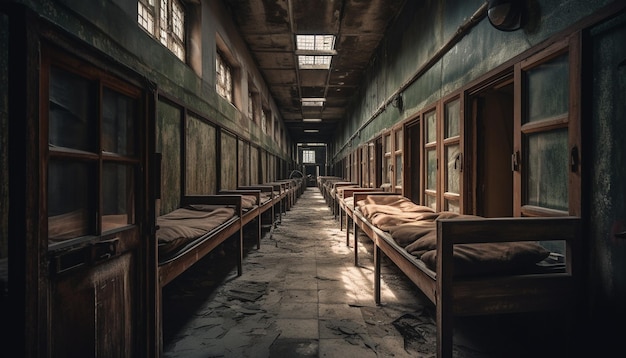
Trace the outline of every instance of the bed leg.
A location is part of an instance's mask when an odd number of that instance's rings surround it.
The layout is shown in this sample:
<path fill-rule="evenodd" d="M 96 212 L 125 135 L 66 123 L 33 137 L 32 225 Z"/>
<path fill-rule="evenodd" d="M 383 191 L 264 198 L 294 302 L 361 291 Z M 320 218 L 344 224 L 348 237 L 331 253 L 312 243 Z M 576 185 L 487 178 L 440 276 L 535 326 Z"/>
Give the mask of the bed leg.
<path fill-rule="evenodd" d="M 237 260 L 237 276 L 241 276 L 243 272 L 243 237 L 242 230 L 240 229 L 237 247 L 238 251 Z"/>
<path fill-rule="evenodd" d="M 257 228 L 257 250 L 259 250 L 260 249 L 262 232 L 262 214 L 259 214 L 257 220 L 258 223 Z"/>
<path fill-rule="evenodd" d="M 359 266 L 358 259 L 358 225 L 357 227 L 356 221 L 353 220 L 353 225 L 354 245 L 354 265 L 358 267 Z"/>
<path fill-rule="evenodd" d="M 339 209 L 339 215 L 340 231 L 344 230 L 343 229 L 343 215 L 341 211 L 341 209 Z"/>
<path fill-rule="evenodd" d="M 380 305 L 381 301 L 381 259 L 382 251 L 375 243 L 374 248 L 374 272 L 375 270 L 374 279 L 374 289 L 375 301 L 376 305 Z"/>
<path fill-rule="evenodd" d="M 346 244 L 348 248 L 349 246 L 350 228 L 350 224 L 349 219 L 346 213 L 346 220 L 345 218 L 346 226 Z"/>
<path fill-rule="evenodd" d="M 453 344 L 453 315 L 451 301 L 452 300 L 441 297 L 441 292 L 436 303 L 436 313 L 437 335 L 437 357 L 446 358 L 452 358 Z"/>

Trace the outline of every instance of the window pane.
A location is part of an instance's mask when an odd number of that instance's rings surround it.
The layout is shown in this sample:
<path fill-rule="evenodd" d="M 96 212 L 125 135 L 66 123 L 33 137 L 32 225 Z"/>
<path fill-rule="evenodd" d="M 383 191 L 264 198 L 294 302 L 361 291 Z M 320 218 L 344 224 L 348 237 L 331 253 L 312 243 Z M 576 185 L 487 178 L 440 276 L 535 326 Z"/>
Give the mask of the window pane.
<path fill-rule="evenodd" d="M 55 146 L 59 146 L 87 151 L 96 152 L 97 148 L 96 131 L 96 88 L 93 83 L 82 77 L 55 67 L 51 67 L 50 72 L 49 97 L 49 144 Z"/>
<path fill-rule="evenodd" d="M 96 234 L 96 220 L 95 199 L 92 193 L 96 193 L 95 165 L 84 162 L 50 160 L 48 168 L 48 236 L 51 241 L 57 241 L 74 238 L 91 234 Z"/>
<path fill-rule="evenodd" d="M 460 100 L 456 100 L 446 104 L 445 109 L 446 114 L 445 131 L 445 138 L 449 138 L 457 136 L 460 134 L 459 128 L 460 120 Z"/>
<path fill-rule="evenodd" d="M 303 163 L 315 163 L 316 161 L 315 155 L 315 151 L 313 150 L 303 150 Z"/>
<path fill-rule="evenodd" d="M 102 204 L 103 208 L 102 223 L 102 232 L 133 224 L 135 220 L 134 215 L 134 204 L 135 200 L 133 190 L 134 179 L 132 166 L 112 163 L 104 163 L 103 168 L 102 193 Z"/>
<path fill-rule="evenodd" d="M 395 132 L 395 151 L 399 151 L 403 149 L 403 131 L 401 130 L 399 130 Z"/>
<path fill-rule="evenodd" d="M 430 112 L 425 115 L 426 135 L 426 143 L 431 143 L 436 142 L 436 114 L 434 111 Z"/>
<path fill-rule="evenodd" d="M 103 151 L 116 153 L 122 155 L 135 155 L 134 126 L 136 115 L 136 104 L 134 99 L 104 87 L 103 96 L 103 113 L 102 124 L 103 128 L 102 149 Z"/>
<path fill-rule="evenodd" d="M 458 213 L 460 213 L 460 207 L 458 202 L 456 201 L 446 200 L 446 206 L 445 210 L 448 211 Z"/>
<path fill-rule="evenodd" d="M 435 149 L 427 149 L 426 157 L 427 163 L 426 184 L 426 188 L 430 190 L 436 190 L 437 186 L 436 180 L 437 174 L 437 157 Z"/>
<path fill-rule="evenodd" d="M 527 185 L 526 192 L 527 193 L 526 204 L 564 211 L 568 211 L 568 166 L 569 162 L 568 147 L 568 132 L 566 128 L 552 131 L 534 134 L 528 136 L 528 157 L 525 163 L 528 169 Z"/>
<path fill-rule="evenodd" d="M 396 186 L 402 186 L 402 174 L 403 176 L 402 169 L 402 155 L 398 155 L 397 157 L 396 155 L 396 163 L 395 167 L 396 171 Z"/>
<path fill-rule="evenodd" d="M 568 113 L 569 89 L 569 68 L 567 55 L 562 55 L 549 62 L 543 64 L 526 72 L 527 84 L 528 110 L 527 117 L 525 122 L 531 122 L 562 115 Z"/>
<path fill-rule="evenodd" d="M 391 136 L 389 135 L 385 135 L 384 138 L 384 143 L 385 153 L 390 153 L 392 149 L 391 148 Z"/>
<path fill-rule="evenodd" d="M 459 153 L 460 148 L 458 144 L 454 145 L 446 146 L 445 150 L 446 154 L 447 162 L 447 170 L 446 174 L 447 178 L 445 191 L 453 193 L 460 193 L 460 163 L 458 159 Z"/>
<path fill-rule="evenodd" d="M 427 206 L 434 210 L 436 210 L 436 197 L 434 196 L 426 195 L 425 201 L 426 201 L 425 206 Z"/>
<path fill-rule="evenodd" d="M 383 183 L 391 183 L 391 171 L 390 173 L 391 158 L 387 156 L 383 158 L 383 179 Z"/>

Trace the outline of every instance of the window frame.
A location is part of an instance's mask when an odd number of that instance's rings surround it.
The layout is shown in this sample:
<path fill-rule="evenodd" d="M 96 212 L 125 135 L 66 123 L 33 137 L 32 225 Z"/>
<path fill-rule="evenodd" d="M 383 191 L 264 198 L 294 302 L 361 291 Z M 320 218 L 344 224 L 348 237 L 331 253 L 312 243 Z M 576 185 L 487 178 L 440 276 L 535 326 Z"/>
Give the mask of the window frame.
<path fill-rule="evenodd" d="M 514 105 L 515 109 L 514 128 L 514 152 L 512 161 L 518 160 L 519 165 L 518 170 L 514 170 L 514 216 L 565 216 L 570 215 L 577 216 L 581 215 L 581 175 L 580 152 L 581 145 L 580 136 L 580 77 L 581 69 L 580 34 L 576 33 L 519 62 L 514 67 Z M 558 210 L 525 204 L 528 169 L 523 165 L 529 161 L 527 138 L 528 134 L 544 133 L 558 129 L 567 129 L 568 153 L 569 162 L 568 169 L 568 196 L 567 210 Z M 567 90 L 568 101 L 567 108 L 568 112 L 564 115 L 530 123 L 522 124 L 527 113 L 527 100 L 524 94 L 526 90 L 525 72 L 546 63 L 564 54 L 568 56 L 568 76 L 569 84 Z"/>
<path fill-rule="evenodd" d="M 182 61 L 186 63 L 187 50 L 186 46 L 187 40 L 188 27 L 187 20 L 187 10 L 185 2 L 181 0 L 154 0 L 154 5 L 150 5 L 150 0 L 137 0 L 137 23 L 143 29 L 152 37 L 157 40 L 178 58 Z M 176 28 L 177 23 L 174 22 L 175 10 L 178 6 L 182 15 L 182 24 L 181 28 L 182 34 L 177 34 Z M 150 19 L 145 19 L 147 23 L 144 24 L 143 18 L 144 11 L 150 15 Z"/>
<path fill-rule="evenodd" d="M 61 52 L 48 46 L 42 48 L 40 86 L 40 105 L 41 111 L 40 122 L 41 130 L 40 135 L 42 155 L 42 170 L 45 174 L 42 183 L 42 199 L 44 206 L 45 223 L 42 227 L 42 236 L 49 239 L 49 179 L 48 175 L 51 161 L 71 163 L 89 164 L 90 168 L 95 168 L 95 173 L 90 173 L 93 177 L 93 183 L 87 183 L 89 187 L 89 202 L 88 213 L 97 215 L 89 225 L 89 233 L 48 242 L 48 251 L 51 252 L 106 239 L 113 236 L 119 236 L 121 232 L 136 231 L 142 219 L 139 215 L 141 202 L 138 188 L 141 180 L 141 165 L 143 158 L 143 147 L 140 133 L 144 132 L 142 117 L 145 100 L 142 89 L 76 57 Z M 86 80 L 94 87 L 94 112 L 96 143 L 93 150 L 84 150 L 50 144 L 49 132 L 50 112 L 50 74 L 53 67 Z M 133 132 L 127 142 L 134 144 L 132 153 L 122 154 L 105 150 L 103 138 L 104 134 L 103 110 L 104 93 L 105 89 L 132 99 L 134 104 Z M 105 214 L 104 205 L 105 200 L 104 185 L 105 166 L 110 164 L 120 165 L 130 167 L 130 193 L 130 197 L 126 197 L 128 210 L 127 217 L 128 223 L 106 229 L 103 218 Z"/>

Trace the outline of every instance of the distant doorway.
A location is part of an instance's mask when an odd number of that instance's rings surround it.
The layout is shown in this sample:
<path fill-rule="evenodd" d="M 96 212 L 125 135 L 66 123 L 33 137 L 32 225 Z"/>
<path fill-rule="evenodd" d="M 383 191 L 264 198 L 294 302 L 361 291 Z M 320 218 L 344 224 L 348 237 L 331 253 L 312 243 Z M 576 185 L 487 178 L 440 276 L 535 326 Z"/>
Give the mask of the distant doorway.
<path fill-rule="evenodd" d="M 508 217 L 513 216 L 513 173 L 511 167 L 514 139 L 514 97 L 513 78 L 509 76 L 470 95 L 468 102 L 471 110 L 473 133 L 475 166 L 471 180 L 475 182 L 469 186 L 469 195 L 473 213 L 485 217 Z"/>

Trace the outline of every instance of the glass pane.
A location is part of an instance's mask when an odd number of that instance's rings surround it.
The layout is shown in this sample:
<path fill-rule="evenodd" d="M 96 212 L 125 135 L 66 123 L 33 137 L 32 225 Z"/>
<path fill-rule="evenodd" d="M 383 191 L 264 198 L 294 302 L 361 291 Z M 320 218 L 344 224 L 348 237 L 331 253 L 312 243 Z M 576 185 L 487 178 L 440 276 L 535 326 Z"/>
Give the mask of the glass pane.
<path fill-rule="evenodd" d="M 436 114 L 433 110 L 432 112 L 430 112 L 425 115 L 426 135 L 426 141 L 427 143 L 431 143 L 436 142 Z"/>
<path fill-rule="evenodd" d="M 116 153 L 122 155 L 131 155 L 135 154 L 134 128 L 136 120 L 136 102 L 134 99 L 104 87 L 103 93 L 102 124 L 102 151 Z"/>
<path fill-rule="evenodd" d="M 425 201 L 426 201 L 425 206 L 427 206 L 434 210 L 436 210 L 436 197 L 434 196 L 426 195 Z"/>
<path fill-rule="evenodd" d="M 96 139 L 96 126 L 97 122 L 96 87 L 86 79 L 74 74 L 52 66 L 50 70 L 49 95 L 49 145 L 58 146 L 87 151 L 96 152 L 98 143 Z"/>
<path fill-rule="evenodd" d="M 395 151 L 399 151 L 403 149 L 403 134 L 402 130 L 400 130 L 395 132 Z"/>
<path fill-rule="evenodd" d="M 391 176 L 390 165 L 391 167 L 390 157 L 384 157 L 383 160 L 383 183 L 391 183 Z"/>
<path fill-rule="evenodd" d="M 96 213 L 94 196 L 89 194 L 96 192 L 95 165 L 84 162 L 61 161 L 51 160 L 48 167 L 48 236 L 51 241 L 59 241 L 96 233 Z"/>
<path fill-rule="evenodd" d="M 446 104 L 445 109 L 446 116 L 445 121 L 445 138 L 449 138 L 457 136 L 460 134 L 459 128 L 460 126 L 460 100 L 456 100 Z"/>
<path fill-rule="evenodd" d="M 446 200 L 446 206 L 445 210 L 448 211 L 458 213 L 460 213 L 460 207 L 458 202 L 456 201 Z"/>
<path fill-rule="evenodd" d="M 132 166 L 112 163 L 104 163 L 103 168 L 102 193 L 102 205 L 103 209 L 102 218 L 102 232 L 129 225 L 134 223 L 134 205 L 135 199 L 133 190 L 134 186 L 134 178 Z"/>
<path fill-rule="evenodd" d="M 566 211 L 568 210 L 568 178 L 569 166 L 568 143 L 568 132 L 566 128 L 552 131 L 534 134 L 528 136 L 528 157 L 525 163 L 528 169 L 527 184 L 526 190 L 527 196 L 525 204 Z"/>
<path fill-rule="evenodd" d="M 396 155 L 396 162 L 395 166 L 396 170 L 396 186 L 402 186 L 402 177 L 403 173 L 402 168 L 402 155 L 398 155 L 397 157 Z"/>
<path fill-rule="evenodd" d="M 528 114 L 525 122 L 531 122 L 562 115 L 568 113 L 569 97 L 569 67 L 567 53 L 526 72 L 527 86 Z"/>
<path fill-rule="evenodd" d="M 426 155 L 427 164 L 426 183 L 426 188 L 430 190 L 436 190 L 437 186 L 436 180 L 437 176 L 437 157 L 435 149 L 428 149 Z"/>
<path fill-rule="evenodd" d="M 384 143 L 385 153 L 389 153 L 392 151 L 391 140 L 391 136 L 389 135 L 385 135 L 384 138 Z"/>
<path fill-rule="evenodd" d="M 460 169 L 459 150 L 460 148 L 458 144 L 454 145 L 446 146 L 445 151 L 447 160 L 446 185 L 445 192 L 460 193 Z"/>

